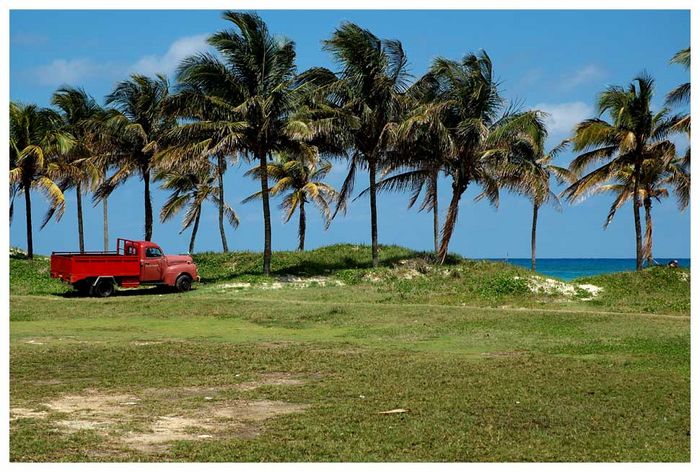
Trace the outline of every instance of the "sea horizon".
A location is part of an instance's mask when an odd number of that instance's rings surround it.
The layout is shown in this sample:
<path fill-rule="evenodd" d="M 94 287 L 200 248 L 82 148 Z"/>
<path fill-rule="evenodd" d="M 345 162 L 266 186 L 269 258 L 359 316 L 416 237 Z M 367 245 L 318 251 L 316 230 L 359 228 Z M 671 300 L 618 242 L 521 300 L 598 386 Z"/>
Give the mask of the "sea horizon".
<path fill-rule="evenodd" d="M 632 271 L 636 269 L 636 258 L 589 258 L 537 258 L 536 272 L 565 280 L 571 280 L 583 277 L 612 273 Z M 497 261 L 505 262 L 527 268 L 531 267 L 531 258 L 480 258 L 480 260 Z M 659 265 L 667 265 L 671 260 L 676 260 L 681 268 L 690 268 L 690 258 L 660 258 L 654 258 Z"/>

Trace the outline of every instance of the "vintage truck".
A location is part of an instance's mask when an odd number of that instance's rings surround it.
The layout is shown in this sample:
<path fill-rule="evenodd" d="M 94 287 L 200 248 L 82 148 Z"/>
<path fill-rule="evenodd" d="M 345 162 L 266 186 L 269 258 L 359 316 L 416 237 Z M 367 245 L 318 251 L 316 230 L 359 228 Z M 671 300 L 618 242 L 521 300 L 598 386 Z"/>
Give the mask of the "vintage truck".
<path fill-rule="evenodd" d="M 165 255 L 160 247 L 153 242 L 118 239 L 116 251 L 98 252 L 53 252 L 51 256 L 50 274 L 52 278 L 56 278 L 70 284 L 82 294 L 108 298 L 114 293 L 116 286 L 132 288 L 142 285 L 162 285 L 174 287 L 180 291 L 187 291 L 191 289 L 193 281 L 200 281 L 196 265 L 190 255 Z"/>

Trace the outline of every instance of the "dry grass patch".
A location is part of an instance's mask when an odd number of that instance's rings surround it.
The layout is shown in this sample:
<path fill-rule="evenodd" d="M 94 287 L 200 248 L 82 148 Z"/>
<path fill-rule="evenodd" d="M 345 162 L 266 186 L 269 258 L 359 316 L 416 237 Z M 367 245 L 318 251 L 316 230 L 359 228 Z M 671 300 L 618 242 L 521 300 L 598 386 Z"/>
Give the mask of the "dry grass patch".
<path fill-rule="evenodd" d="M 301 385 L 305 383 L 305 381 L 297 376 L 293 375 L 293 374 L 277 372 L 278 373 L 269 373 L 261 374 L 257 380 L 242 383 L 237 385 L 236 388 L 241 391 L 247 391 L 256 389 L 265 386 L 288 386 Z"/>

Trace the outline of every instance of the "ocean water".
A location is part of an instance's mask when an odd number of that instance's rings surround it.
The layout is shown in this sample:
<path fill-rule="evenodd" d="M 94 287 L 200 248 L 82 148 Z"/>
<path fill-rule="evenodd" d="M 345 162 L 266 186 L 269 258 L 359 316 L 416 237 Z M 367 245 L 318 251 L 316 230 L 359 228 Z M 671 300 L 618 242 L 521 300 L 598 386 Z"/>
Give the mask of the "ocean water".
<path fill-rule="evenodd" d="M 636 263 L 635 259 L 607 259 L 585 258 L 576 259 L 572 258 L 561 258 L 545 259 L 537 259 L 537 272 L 565 280 L 571 280 L 577 278 L 601 274 L 628 271 L 634 270 Z M 529 268 L 531 264 L 531 259 L 517 259 L 498 259 L 498 260 Z M 690 259 L 680 259 L 676 259 L 681 267 L 690 267 Z M 659 258 L 655 260 L 660 264 L 665 265 L 672 259 Z"/>

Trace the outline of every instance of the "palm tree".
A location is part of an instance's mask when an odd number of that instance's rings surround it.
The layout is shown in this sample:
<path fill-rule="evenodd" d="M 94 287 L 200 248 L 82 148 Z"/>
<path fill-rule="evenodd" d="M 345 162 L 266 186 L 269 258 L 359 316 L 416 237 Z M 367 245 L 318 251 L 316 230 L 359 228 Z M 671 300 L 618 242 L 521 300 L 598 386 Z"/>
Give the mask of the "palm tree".
<path fill-rule="evenodd" d="M 100 181 L 99 170 L 94 158 L 98 155 L 97 147 L 98 143 L 95 134 L 95 121 L 100 119 L 104 112 L 102 108 L 83 89 L 68 87 L 64 87 L 56 91 L 52 98 L 52 103 L 60 110 L 65 131 L 75 137 L 75 144 L 69 153 L 65 153 L 57 163 L 59 166 L 58 177 L 61 181 L 60 187 L 64 191 L 68 188 L 75 188 L 78 229 L 79 248 L 82 253 L 85 249 L 83 223 L 82 194 L 88 188 L 95 190 Z M 52 212 L 50 210 L 44 223 L 48 222 Z"/>
<path fill-rule="evenodd" d="M 286 151 L 300 135 L 307 134 L 308 125 L 295 121 L 293 115 L 306 88 L 296 80 L 295 47 L 292 41 L 271 34 L 262 19 L 257 14 L 226 11 L 222 17 L 234 25 L 236 29 L 224 30 L 209 37 L 208 43 L 218 51 L 220 58 L 203 53 L 185 59 L 179 69 L 178 77 L 181 81 L 201 89 L 209 101 L 228 111 L 231 118 L 235 118 L 235 122 L 244 126 L 228 126 L 231 146 L 235 143 L 244 153 L 258 161 L 260 166 L 260 178 L 264 223 L 264 246 L 263 273 L 269 276 L 271 259 L 271 227 L 267 165 L 269 157 L 274 153 Z M 214 124 L 212 128 L 223 128 L 218 124 Z"/>
<path fill-rule="evenodd" d="M 531 270 L 536 271 L 536 246 L 538 217 L 540 208 L 548 203 L 552 204 L 561 211 L 561 204 L 559 198 L 551 189 L 550 184 L 553 176 L 559 184 L 575 181 L 575 175 L 567 169 L 553 164 L 553 160 L 568 144 L 567 140 L 545 153 L 545 142 L 547 135 L 544 128 L 533 128 L 533 133 L 521 136 L 520 141 L 515 143 L 508 160 L 499 171 L 499 179 L 502 186 L 514 192 L 525 196 L 531 200 L 533 205 L 531 231 Z"/>
<path fill-rule="evenodd" d="M 216 184 L 216 171 L 209 162 L 194 162 L 189 165 L 178 168 L 165 169 L 156 174 L 156 180 L 164 181 L 160 188 L 172 191 L 165 203 L 160 213 L 161 222 L 167 221 L 181 211 L 185 210 L 181 232 L 192 226 L 192 231 L 189 246 L 189 254 L 194 251 L 195 240 L 199 227 L 203 202 L 208 200 L 219 206 L 220 199 L 219 188 Z M 224 202 L 224 210 L 228 221 L 235 229 L 239 224 L 239 220 L 234 210 Z"/>
<path fill-rule="evenodd" d="M 690 83 L 686 82 L 675 88 L 667 94 L 666 100 L 668 104 L 684 103 L 688 103 L 690 99 L 690 94 L 691 90 Z M 689 71 L 691 58 L 690 47 L 678 51 L 669 62 L 672 64 L 679 64 Z"/>
<path fill-rule="evenodd" d="M 408 209 L 413 208 L 423 193 L 423 198 L 418 211 L 431 211 L 433 218 L 433 229 L 434 249 L 436 256 L 439 250 L 439 217 L 438 194 L 438 180 L 443 167 L 443 163 L 439 155 L 435 152 L 438 146 L 428 138 L 424 141 L 413 142 L 408 145 L 403 143 L 397 145 L 405 147 L 406 151 L 390 152 L 391 157 L 386 163 L 382 172 L 382 178 L 376 184 L 377 191 L 410 191 Z M 369 187 L 359 194 L 358 198 L 369 192 Z"/>
<path fill-rule="evenodd" d="M 690 100 L 691 87 L 689 82 L 680 85 L 667 94 L 666 99 L 667 106 L 682 104 L 688 104 Z M 687 70 L 690 70 L 690 47 L 680 51 L 674 55 L 670 62 L 673 64 L 679 64 Z M 690 141 L 690 135 L 691 121 L 690 114 L 686 113 L 679 116 L 675 124 L 674 128 L 678 131 L 686 134 Z M 688 146 L 683 160 L 689 165 L 690 163 L 690 144 Z"/>
<path fill-rule="evenodd" d="M 170 97 L 166 105 L 166 111 L 180 121 L 171 131 L 168 136 L 168 145 L 159 153 L 158 160 L 165 165 L 177 166 L 192 160 L 211 160 L 215 163 L 214 167 L 218 186 L 219 201 L 218 205 L 218 220 L 223 252 L 229 251 L 225 230 L 224 177 L 228 162 L 237 163 L 239 153 L 242 149 L 241 145 L 242 131 L 246 125 L 234 110 L 238 103 L 239 97 L 232 98 L 235 103 L 230 102 L 231 97 L 225 99 L 215 84 L 205 84 L 209 89 L 194 83 L 187 82 L 188 78 L 186 73 L 181 73 L 178 91 Z M 189 66 L 193 59 L 183 62 L 183 69 Z"/>
<path fill-rule="evenodd" d="M 323 181 L 333 167 L 329 161 L 320 161 L 316 153 L 312 151 L 309 155 L 301 154 L 297 155 L 283 154 L 267 166 L 268 175 L 275 183 L 270 190 L 271 195 L 282 195 L 283 199 L 280 207 L 285 213 L 284 219 L 285 223 L 289 221 L 298 207 L 299 210 L 298 251 L 304 251 L 306 228 L 306 214 L 305 205 L 312 202 L 320 210 L 327 230 L 331 222 L 331 205 L 337 197 L 337 193 L 335 189 Z M 261 171 L 260 165 L 249 170 L 246 174 L 258 178 Z M 261 192 L 257 192 L 244 200 L 244 203 L 262 197 Z"/>
<path fill-rule="evenodd" d="M 164 113 L 163 106 L 169 95 L 169 83 L 163 75 L 157 75 L 155 79 L 134 73 L 129 80 L 118 83 L 114 90 L 106 99 L 107 104 L 116 106 L 107 121 L 110 128 L 114 149 L 112 156 L 116 171 L 99 187 L 94 199 L 101 200 L 109 196 L 116 187 L 124 183 L 128 178 L 137 173 L 144 183 L 144 238 L 148 241 L 152 239 L 153 217 L 150 186 L 153 167 L 153 157 L 157 154 L 161 141 L 167 132 L 174 124 L 174 120 Z"/>
<path fill-rule="evenodd" d="M 31 189 L 42 191 L 49 201 L 51 208 L 55 209 L 56 218 L 60 220 L 65 208 L 65 198 L 60 188 L 51 178 L 57 168 L 55 161 L 57 154 L 69 152 L 74 142 L 73 137 L 62 129 L 61 117 L 54 111 L 34 105 L 24 105 L 10 102 L 10 168 L 9 179 L 11 199 L 10 215 L 12 219 L 14 198 L 19 191 L 24 193 L 25 201 L 27 244 L 27 255 L 31 259 L 33 255 Z"/>
<path fill-rule="evenodd" d="M 569 169 L 579 175 L 590 165 L 600 161 L 608 162 L 580 178 L 563 192 L 569 201 L 577 201 L 584 197 L 591 188 L 614 177 L 618 172 L 631 166 L 632 170 L 631 181 L 635 231 L 636 255 L 636 269 L 641 271 L 644 257 L 640 213 L 641 202 L 640 191 L 642 165 L 646 159 L 659 159 L 668 154 L 668 148 L 673 144 L 665 139 L 672 132 L 678 117 L 669 115 L 668 109 L 663 109 L 657 113 L 652 112 L 651 105 L 654 89 L 654 81 L 649 75 L 641 74 L 628 87 L 610 86 L 600 94 L 597 105 L 599 116 L 609 113 L 611 122 L 598 118 L 588 119 L 577 125 L 571 140 L 575 152 L 583 152 L 570 163 Z"/>
<path fill-rule="evenodd" d="M 460 62 L 438 57 L 427 74 L 415 85 L 434 98 L 413 110 L 408 117 L 400 123 L 394 132 L 398 141 L 413 141 L 417 134 L 428 131 L 436 138 L 435 152 L 442 163 L 441 167 L 452 179 L 452 195 L 443 226 L 438 258 L 443 263 L 447 255 L 450 241 L 456 224 L 461 197 L 470 185 L 475 183 L 481 186 L 482 190 L 476 200 L 487 198 L 493 205 L 498 205 L 499 193 L 498 169 L 512 151 L 512 147 L 522 133 L 544 126 L 537 112 L 517 112 L 510 108 L 503 110 L 505 104 L 499 93 L 498 84 L 493 77 L 491 60 L 484 51 L 478 54 L 467 54 Z"/>
<path fill-rule="evenodd" d="M 409 76 L 407 72 L 407 60 L 400 41 L 394 40 L 381 40 L 369 31 L 351 23 L 345 23 L 337 29 L 329 40 L 324 41 L 323 48 L 331 53 L 336 62 L 342 67 L 338 75 L 321 68 L 316 68 L 310 76 L 320 84 L 319 89 L 331 107 L 340 110 L 340 120 L 336 122 L 336 131 L 348 134 L 351 154 L 348 173 L 341 188 L 334 216 L 339 210 L 346 211 L 348 199 L 354 187 L 355 176 L 358 169 L 366 169 L 369 174 L 369 189 L 371 220 L 372 257 L 373 267 L 378 265 L 378 240 L 377 217 L 377 174 L 386 158 L 385 127 L 399 118 L 401 96 L 405 92 Z M 350 120 L 354 125 L 348 126 Z"/>
<path fill-rule="evenodd" d="M 670 196 L 671 192 L 675 194 L 678 205 L 681 211 L 688 207 L 690 199 L 690 177 L 687 167 L 682 158 L 675 157 L 675 148 L 672 144 L 665 148 L 666 156 L 648 158 L 642 163 L 639 191 L 640 198 L 643 202 L 645 213 L 644 258 L 648 265 L 653 264 L 653 222 L 651 213 L 653 199 L 659 201 Z M 628 166 L 618 170 L 607 183 L 591 184 L 586 195 L 592 195 L 612 192 L 615 196 L 604 224 L 605 229 L 611 223 L 618 210 L 627 202 L 631 200 L 634 190 L 634 171 L 633 166 Z"/>

